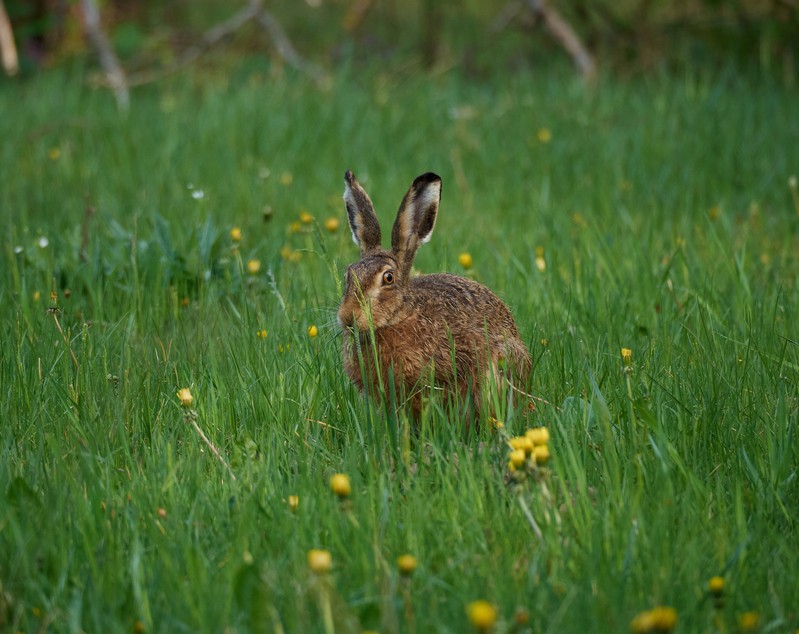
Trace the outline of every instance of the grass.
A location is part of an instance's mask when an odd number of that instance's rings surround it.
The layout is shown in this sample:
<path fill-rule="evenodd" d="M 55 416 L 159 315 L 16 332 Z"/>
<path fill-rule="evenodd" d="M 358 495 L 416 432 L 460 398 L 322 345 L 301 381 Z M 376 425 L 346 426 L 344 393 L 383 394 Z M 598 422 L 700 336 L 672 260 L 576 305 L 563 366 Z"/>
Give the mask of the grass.
<path fill-rule="evenodd" d="M 329 92 L 319 92 L 298 77 L 272 78 L 252 66 L 223 78 L 181 77 L 135 92 L 130 116 L 120 118 L 108 93 L 87 89 L 81 69 L 56 69 L 24 83 L 0 85 L 0 223 L 0 585 L 0 628 L 7 631 L 288 632 L 459 632 L 468 631 L 466 604 L 484 598 L 499 608 L 498 631 L 624 631 L 637 613 L 661 604 L 676 608 L 679 631 L 736 631 L 741 613 L 756 611 L 762 632 L 799 628 L 797 432 L 797 268 L 799 209 L 787 181 L 796 172 L 796 92 L 760 78 L 698 74 L 605 84 L 590 95 L 567 76 L 505 76 L 473 83 L 452 73 L 438 77 L 341 71 Z M 386 226 L 413 177 L 432 169 L 445 179 L 442 206 L 434 239 L 419 252 L 418 270 L 464 272 L 457 255 L 473 254 L 471 274 L 508 300 L 535 360 L 530 390 L 544 400 L 532 415 L 507 411 L 502 434 L 486 424 L 472 436 L 432 405 L 418 434 L 392 422 L 348 385 L 342 373 L 335 313 L 345 266 L 356 258 L 340 198 L 346 168 L 352 168 L 369 191 Z M 509 485 L 505 435 L 547 425 L 552 457 L 542 481 Z M 235 481 L 196 432 L 175 394 L 185 386 L 192 390 L 197 423 L 233 470 Z M 318 577 L 308 570 L 307 551 L 320 548 L 332 553 L 333 573 Z M 351 476 L 352 497 L 343 505 L 328 488 L 329 477 L 338 472 Z M 714 574 L 725 578 L 724 607 L 715 609 L 706 584 Z M 410 578 L 401 577 L 395 562 L 404 553 L 415 555 L 419 566 Z M 528 507 L 544 534 L 537 540 L 521 506 Z M 529 614 L 529 626 L 515 625 L 516 612 Z M 323 226 L 328 217 L 341 220 L 335 233 Z M 632 349 L 631 365 L 622 363 L 621 348 Z"/>

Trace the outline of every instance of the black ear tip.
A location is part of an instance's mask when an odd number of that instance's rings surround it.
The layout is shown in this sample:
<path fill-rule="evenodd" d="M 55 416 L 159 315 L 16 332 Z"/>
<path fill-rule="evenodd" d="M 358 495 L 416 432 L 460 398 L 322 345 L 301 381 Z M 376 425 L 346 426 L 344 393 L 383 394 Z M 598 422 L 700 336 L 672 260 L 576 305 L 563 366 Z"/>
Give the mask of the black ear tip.
<path fill-rule="evenodd" d="M 345 178 L 345 182 L 351 185 L 355 179 L 355 177 L 352 171 L 348 169 L 345 173 L 344 178 Z"/>
<path fill-rule="evenodd" d="M 414 186 L 421 185 L 428 185 L 437 182 L 441 182 L 441 177 L 436 174 L 432 172 L 428 172 L 419 176 L 415 179 L 413 184 Z"/>

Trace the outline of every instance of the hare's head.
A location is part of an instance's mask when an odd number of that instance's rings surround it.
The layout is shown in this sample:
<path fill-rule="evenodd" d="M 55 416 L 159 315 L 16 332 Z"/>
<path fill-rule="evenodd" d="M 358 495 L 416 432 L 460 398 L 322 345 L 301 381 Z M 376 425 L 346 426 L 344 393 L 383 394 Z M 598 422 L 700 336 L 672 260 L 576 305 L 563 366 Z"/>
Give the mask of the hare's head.
<path fill-rule="evenodd" d="M 404 300 L 415 253 L 419 246 L 429 240 L 434 229 L 441 193 L 441 178 L 434 173 L 426 173 L 416 178 L 401 202 L 392 231 L 390 251 L 383 250 L 381 244 L 381 230 L 372 202 L 351 171 L 345 173 L 345 187 L 344 198 L 353 239 L 360 249 L 361 259 L 347 268 L 345 292 L 338 311 L 338 320 L 343 329 L 355 326 L 362 331 L 379 328 L 401 321 L 407 309 Z"/>

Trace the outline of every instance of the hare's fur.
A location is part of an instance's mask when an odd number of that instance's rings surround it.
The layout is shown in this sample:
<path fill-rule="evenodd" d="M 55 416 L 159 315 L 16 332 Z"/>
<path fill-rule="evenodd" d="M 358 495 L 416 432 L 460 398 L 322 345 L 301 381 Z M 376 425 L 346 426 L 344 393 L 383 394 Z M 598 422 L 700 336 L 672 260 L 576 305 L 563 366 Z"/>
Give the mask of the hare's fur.
<path fill-rule="evenodd" d="M 463 404 L 471 394 L 475 408 L 479 410 L 482 389 L 488 384 L 500 385 L 502 375 L 516 386 L 524 386 L 531 367 L 530 357 L 507 306 L 489 288 L 469 279 L 445 273 L 411 277 L 410 270 L 417 247 L 430 239 L 435 223 L 441 191 L 441 179 L 430 172 L 417 178 L 402 201 L 392 232 L 392 248 L 388 252 L 380 247 L 381 232 L 371 201 L 352 173 L 347 171 L 344 199 L 354 240 L 361 250 L 361 260 L 348 268 L 345 292 L 338 310 L 338 320 L 344 332 L 343 358 L 345 371 L 356 386 L 376 394 L 381 384 L 388 390 L 392 374 L 397 394 L 408 401 L 412 415 L 418 418 L 425 388 L 439 388 L 449 399 L 457 395 Z"/>

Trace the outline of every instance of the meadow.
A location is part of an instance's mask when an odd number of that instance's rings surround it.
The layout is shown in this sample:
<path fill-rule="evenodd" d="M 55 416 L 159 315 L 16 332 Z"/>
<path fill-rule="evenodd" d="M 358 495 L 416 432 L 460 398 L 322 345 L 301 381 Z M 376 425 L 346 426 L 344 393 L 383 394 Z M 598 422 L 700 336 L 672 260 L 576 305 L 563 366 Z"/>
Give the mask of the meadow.
<path fill-rule="evenodd" d="M 797 440 L 799 219 L 797 89 L 731 69 L 602 81 L 592 92 L 564 71 L 484 77 L 341 69 L 325 91 L 292 74 L 274 76 L 246 63 L 222 74 L 189 73 L 134 91 L 131 112 L 122 117 L 107 92 L 89 87 L 82 67 L 64 67 L 0 88 L 0 630 L 11 632 L 513 632 L 628 632 L 635 617 L 667 606 L 679 632 L 794 631 L 799 627 L 799 444 Z M 420 249 L 415 265 L 420 272 L 448 271 L 475 277 L 508 302 L 532 354 L 534 408 L 503 409 L 472 434 L 432 401 L 417 426 L 359 395 L 342 374 L 336 310 L 346 266 L 357 259 L 341 199 L 346 168 L 358 174 L 386 227 L 413 177 L 430 170 L 443 176 L 443 201 L 432 241 Z M 547 464 L 510 470 L 508 439 L 544 425 L 549 432 Z M 347 474 L 351 490 L 330 491 L 333 474 Z M 308 561 L 314 549 L 330 553 L 330 571 L 324 559 Z M 190 407 L 177 396 L 184 387 L 193 395 Z"/>

